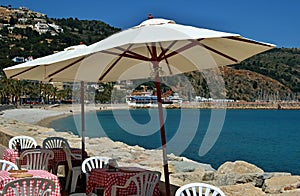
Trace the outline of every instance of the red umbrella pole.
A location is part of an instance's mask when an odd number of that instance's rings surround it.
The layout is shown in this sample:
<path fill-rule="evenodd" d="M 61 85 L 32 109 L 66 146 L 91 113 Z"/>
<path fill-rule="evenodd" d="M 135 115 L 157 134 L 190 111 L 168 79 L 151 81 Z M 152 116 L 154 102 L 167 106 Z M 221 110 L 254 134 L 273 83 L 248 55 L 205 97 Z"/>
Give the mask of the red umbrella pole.
<path fill-rule="evenodd" d="M 156 86 L 157 92 L 158 108 L 160 124 L 160 131 L 162 147 L 163 157 L 163 165 L 164 171 L 165 183 L 166 195 L 169 196 L 170 196 L 170 184 L 169 179 L 168 162 L 166 144 L 166 138 L 164 125 L 164 121 L 162 105 L 161 91 L 160 82 L 159 72 L 157 71 L 155 74 Z M 158 70 L 158 62 L 153 62 L 154 70 Z"/>

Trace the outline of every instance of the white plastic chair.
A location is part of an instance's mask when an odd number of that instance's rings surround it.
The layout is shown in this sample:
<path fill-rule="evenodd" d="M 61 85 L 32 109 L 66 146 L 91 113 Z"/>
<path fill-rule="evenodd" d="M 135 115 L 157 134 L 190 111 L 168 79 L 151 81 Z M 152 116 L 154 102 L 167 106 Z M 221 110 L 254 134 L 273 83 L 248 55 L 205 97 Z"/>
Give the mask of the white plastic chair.
<path fill-rule="evenodd" d="M 9 161 L 5 160 L 0 160 L 0 163 L 1 171 L 17 170 L 18 170 L 18 166 L 15 164 Z"/>
<path fill-rule="evenodd" d="M 16 149 L 17 142 L 19 142 L 21 146 L 22 149 L 33 148 L 35 148 L 37 145 L 37 143 L 35 139 L 29 136 L 16 136 L 12 138 L 9 141 L 9 148 L 12 149 Z"/>
<path fill-rule="evenodd" d="M 103 168 L 109 163 L 107 162 L 111 159 L 109 157 L 95 156 L 91 157 L 90 157 L 84 160 L 82 164 L 82 170 L 83 172 L 86 176 L 86 183 L 88 183 L 88 177 L 91 170 L 95 168 Z M 99 187 L 96 188 L 99 189 L 103 189 L 105 188 Z"/>
<path fill-rule="evenodd" d="M 45 139 L 44 138 L 43 144 L 43 148 L 48 149 L 56 148 L 60 148 L 64 147 L 61 145 L 65 144 L 69 149 L 70 147 L 70 146 L 67 140 L 67 139 L 60 137 L 49 137 Z M 58 163 L 60 162 L 53 164 L 52 167 L 52 173 L 56 175 L 57 173 L 58 167 L 63 163 Z"/>
<path fill-rule="evenodd" d="M 66 146 L 70 148 L 70 146 L 67 140 L 67 139 L 60 137 L 49 137 L 45 139 L 44 138 L 43 144 L 43 148 L 49 148 L 47 149 L 54 148 L 62 148 L 62 143 L 66 143 L 64 144 L 68 145 Z"/>
<path fill-rule="evenodd" d="M 81 172 L 81 166 L 79 166 L 73 167 L 72 160 L 72 158 L 76 160 L 81 160 L 81 154 L 77 154 L 71 153 L 71 151 L 69 147 L 64 144 L 62 144 L 63 149 L 66 155 L 66 158 L 68 166 L 68 172 L 66 181 L 65 190 L 67 191 L 69 186 L 71 175 L 72 173 L 72 181 L 70 191 L 70 193 L 75 192 L 76 187 L 78 178 L 80 176 Z"/>
<path fill-rule="evenodd" d="M 55 184 L 53 180 L 42 178 L 22 178 L 10 182 L 4 185 L 3 191 L 2 193 L 3 195 L 7 194 L 10 189 L 12 189 L 15 195 L 18 196 L 49 196 L 51 192 L 55 191 Z M 30 191 L 30 194 L 27 192 Z"/>
<path fill-rule="evenodd" d="M 19 168 L 24 168 L 30 170 L 48 170 L 48 164 L 49 160 L 54 158 L 54 154 L 53 151 L 44 149 L 34 149 L 30 150 L 27 150 L 21 153 L 19 158 L 17 160 L 17 164 Z M 21 167 L 20 162 L 24 159 L 26 159 L 26 163 L 25 165 Z"/>
<path fill-rule="evenodd" d="M 197 195 L 206 196 L 225 196 L 224 192 L 220 189 L 219 188 L 209 184 L 203 183 L 192 183 L 181 186 L 177 191 L 176 190 L 175 196 L 199 196 Z"/>
<path fill-rule="evenodd" d="M 112 187 L 112 196 L 117 196 L 117 189 L 125 189 L 132 183 L 134 183 L 137 189 L 137 194 L 136 192 L 135 196 L 153 196 L 154 191 L 156 186 L 160 179 L 161 173 L 156 171 L 146 171 L 137 174 L 129 178 L 126 182 L 124 186 L 114 185 Z"/>
<path fill-rule="evenodd" d="M 82 168 L 83 174 L 84 172 L 87 176 L 87 178 L 89 173 L 92 169 L 97 168 L 103 168 L 107 165 L 110 158 L 109 157 L 93 156 L 94 157 L 90 157 L 84 160 L 82 164 Z"/>

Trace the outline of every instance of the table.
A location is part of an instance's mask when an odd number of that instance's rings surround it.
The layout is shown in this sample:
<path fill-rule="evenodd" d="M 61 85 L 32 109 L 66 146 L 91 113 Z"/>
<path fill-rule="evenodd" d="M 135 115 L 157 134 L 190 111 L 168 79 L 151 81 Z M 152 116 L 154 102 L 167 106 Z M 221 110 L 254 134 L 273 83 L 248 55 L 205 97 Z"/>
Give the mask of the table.
<path fill-rule="evenodd" d="M 46 178 L 51 180 L 54 181 L 55 185 L 55 191 L 53 192 L 51 192 L 50 196 L 60 196 L 61 194 L 61 188 L 59 180 L 57 176 L 48 172 L 49 171 L 41 170 L 28 170 L 28 173 L 33 174 L 33 177 L 37 177 Z M 2 190 L 5 184 L 6 184 L 11 181 L 18 179 L 18 178 L 11 177 L 8 175 L 12 174 L 7 171 L 0 171 L 0 190 Z M 6 194 L 6 196 L 14 196 L 13 192 L 8 193 L 10 194 Z"/>
<path fill-rule="evenodd" d="M 54 157 L 53 159 L 49 161 L 49 168 L 51 168 L 56 165 L 57 165 L 61 162 L 67 161 L 66 160 L 66 156 L 64 150 L 61 148 L 56 148 L 52 149 L 48 149 L 51 150 L 54 152 Z M 3 155 L 3 159 L 6 160 L 7 160 L 16 164 L 16 160 L 19 156 L 18 152 L 13 149 L 5 149 Z M 82 150 L 77 148 L 71 148 L 71 152 L 75 154 L 81 154 Z M 87 157 L 87 153 L 85 151 L 84 157 Z M 25 163 L 25 160 L 19 164 Z M 25 150 L 27 149 L 23 149 L 23 151 Z"/>
<path fill-rule="evenodd" d="M 105 189 L 105 196 L 110 196 L 111 194 L 113 184 L 114 185 L 118 185 L 123 186 L 130 177 L 135 175 L 139 173 L 140 172 L 146 171 L 145 169 L 134 167 L 120 167 L 118 171 L 114 171 L 114 172 L 107 170 L 109 169 L 102 168 L 92 169 L 90 174 L 89 174 L 87 187 L 86 189 L 86 193 L 88 194 L 92 192 L 96 187 L 104 187 Z M 133 195 L 136 193 L 136 187 L 132 184 L 129 188 L 118 191 L 118 196 L 122 196 Z M 156 186 L 154 193 L 154 196 L 158 196 L 160 195 L 159 186 L 159 182 Z M 132 172 L 127 172 L 130 170 Z"/>

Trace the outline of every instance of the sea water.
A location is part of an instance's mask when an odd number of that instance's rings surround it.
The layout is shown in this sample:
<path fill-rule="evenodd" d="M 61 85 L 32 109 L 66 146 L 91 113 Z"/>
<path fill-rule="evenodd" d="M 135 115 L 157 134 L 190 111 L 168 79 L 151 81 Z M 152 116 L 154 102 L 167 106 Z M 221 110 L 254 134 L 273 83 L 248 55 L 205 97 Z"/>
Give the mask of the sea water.
<path fill-rule="evenodd" d="M 222 164 L 227 161 L 243 160 L 256 165 L 266 171 L 290 172 L 293 174 L 300 174 L 300 110 L 219 110 L 177 109 L 172 109 L 168 110 L 164 110 L 164 126 L 167 139 L 167 147 L 168 153 L 173 153 L 177 155 L 184 156 L 199 162 L 211 164 L 214 168 L 218 168 Z M 135 110 L 113 110 L 94 112 L 89 112 L 85 114 L 86 129 L 85 136 L 90 137 L 99 137 L 106 136 L 115 141 L 121 141 L 130 145 L 138 145 L 148 149 L 161 148 L 161 143 L 158 111 L 155 109 L 137 109 Z M 81 132 L 80 115 L 76 115 L 53 121 L 50 126 L 59 131 L 69 131 L 80 135 Z M 198 151 L 202 147 L 202 153 Z"/>

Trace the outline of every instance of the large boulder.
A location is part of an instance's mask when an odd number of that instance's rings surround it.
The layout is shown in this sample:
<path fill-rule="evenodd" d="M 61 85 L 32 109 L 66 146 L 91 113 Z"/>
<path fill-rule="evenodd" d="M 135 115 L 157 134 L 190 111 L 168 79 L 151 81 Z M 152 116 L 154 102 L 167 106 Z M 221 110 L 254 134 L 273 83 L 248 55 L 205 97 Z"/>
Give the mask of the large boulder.
<path fill-rule="evenodd" d="M 190 172 L 184 172 L 174 173 L 170 175 L 170 179 L 171 183 L 178 186 L 182 186 L 182 185 L 191 183 L 195 182 L 199 182 L 203 181 L 203 177 L 205 176 L 205 172 L 204 168 L 198 168 L 194 170 L 196 171 Z"/>
<path fill-rule="evenodd" d="M 219 167 L 215 175 L 215 180 L 214 180 L 216 185 L 221 186 L 232 185 L 244 183 L 251 183 L 255 186 L 261 187 L 263 183 L 263 177 L 264 171 L 256 166 L 252 164 L 248 163 L 244 161 L 237 161 L 233 162 L 226 162 Z"/>
<path fill-rule="evenodd" d="M 256 166 L 252 164 L 248 163 L 244 161 L 237 161 L 233 162 L 226 162 L 219 167 L 217 171 L 217 173 L 222 174 L 238 174 L 255 173 L 264 173 L 264 171 Z"/>
<path fill-rule="evenodd" d="M 260 189 L 256 187 L 249 183 L 245 183 L 247 184 L 241 184 L 228 186 L 224 186 L 220 187 L 223 192 L 224 192 L 226 196 L 265 196 L 266 194 Z"/>
<path fill-rule="evenodd" d="M 266 179 L 262 188 L 264 192 L 272 194 L 277 194 L 287 192 L 285 193 L 293 192 L 297 192 L 299 196 L 300 194 L 300 176 L 276 176 L 269 179 Z"/>

